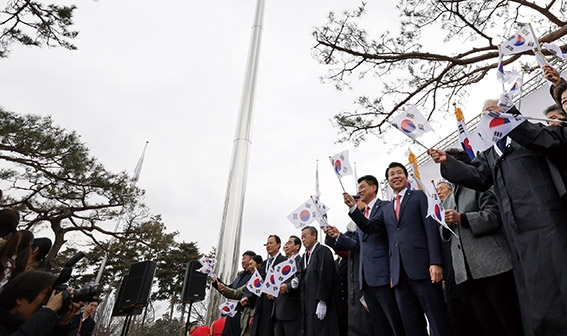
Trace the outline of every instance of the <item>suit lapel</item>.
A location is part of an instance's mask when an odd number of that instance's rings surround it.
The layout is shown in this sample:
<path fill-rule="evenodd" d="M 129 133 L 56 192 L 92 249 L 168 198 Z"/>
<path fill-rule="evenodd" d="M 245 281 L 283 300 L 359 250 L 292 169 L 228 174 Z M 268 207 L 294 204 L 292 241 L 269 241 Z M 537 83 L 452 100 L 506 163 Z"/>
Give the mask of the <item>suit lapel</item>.
<path fill-rule="evenodd" d="M 411 196 L 413 195 L 413 191 L 411 190 L 407 190 L 405 193 L 404 197 L 402 199 L 400 209 L 398 223 L 403 215 L 404 211 L 404 210 L 406 206 L 410 200 Z"/>

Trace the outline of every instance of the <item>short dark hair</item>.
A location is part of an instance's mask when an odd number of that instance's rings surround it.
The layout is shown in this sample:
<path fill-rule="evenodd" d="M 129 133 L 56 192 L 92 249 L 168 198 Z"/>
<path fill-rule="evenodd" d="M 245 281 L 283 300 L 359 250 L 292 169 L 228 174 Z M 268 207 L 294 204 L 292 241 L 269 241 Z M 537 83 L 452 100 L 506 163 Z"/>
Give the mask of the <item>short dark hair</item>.
<path fill-rule="evenodd" d="M 259 265 L 263 263 L 263 259 L 261 255 L 256 255 L 252 257 L 252 261 L 253 260 Z"/>
<path fill-rule="evenodd" d="M 248 256 L 253 257 L 257 254 L 256 253 L 250 250 L 245 251 L 242 255 L 242 256 L 246 256 L 244 255 Z"/>
<path fill-rule="evenodd" d="M 554 91 L 553 96 L 558 106 L 562 107 L 561 102 L 561 97 L 563 93 L 563 92 L 567 90 L 567 82 L 562 82 L 562 83 L 555 87 Z"/>
<path fill-rule="evenodd" d="M 50 250 L 52 246 L 52 242 L 49 238 L 45 237 L 41 237 L 37 238 L 34 238 L 32 245 L 32 250 L 38 247 L 37 259 L 38 261 L 42 261 L 46 256 Z"/>
<path fill-rule="evenodd" d="M 13 309 L 16 305 L 16 300 L 20 298 L 24 298 L 31 302 L 44 290 L 52 287 L 56 279 L 56 276 L 50 273 L 42 271 L 37 271 L 33 270 L 20 274 L 7 283 L 0 295 L 0 307 L 8 310 Z"/>
<path fill-rule="evenodd" d="M 268 236 L 268 239 L 272 237 L 275 238 L 276 242 L 276 243 L 281 245 L 281 240 L 279 236 L 275 234 L 272 234 Z"/>
<path fill-rule="evenodd" d="M 460 149 L 454 148 L 450 148 L 446 150 L 446 154 L 449 155 L 459 161 L 463 162 L 469 165 L 471 161 L 470 158 L 466 152 Z"/>
<path fill-rule="evenodd" d="M 378 192 L 379 186 L 378 180 L 373 176 L 371 175 L 365 175 L 361 177 L 356 181 L 360 184 L 363 180 L 364 181 L 369 185 L 371 186 L 374 185 L 376 186 L 376 193 Z"/>
<path fill-rule="evenodd" d="M 87 302 L 87 305 L 93 302 L 97 302 L 97 304 L 100 304 L 100 299 L 99 299 L 95 297 L 92 297 L 94 298 L 90 298 Z"/>
<path fill-rule="evenodd" d="M 292 241 L 293 239 L 294 245 L 299 245 L 299 250 L 297 251 L 301 250 L 301 244 L 302 246 L 301 240 L 300 238 L 294 235 L 291 235 L 290 238 Z"/>
<path fill-rule="evenodd" d="M 306 230 L 309 230 L 312 236 L 314 234 L 316 237 L 317 235 L 317 229 L 315 227 L 311 226 L 307 226 L 301 229 L 302 232 Z"/>
<path fill-rule="evenodd" d="M 5 237 L 11 233 L 16 232 L 20 219 L 19 211 L 12 209 L 8 208 L 0 209 L 0 237 Z"/>
<path fill-rule="evenodd" d="M 406 167 L 402 164 L 398 162 L 391 162 L 385 172 L 385 177 L 387 181 L 388 179 L 388 173 L 391 168 L 400 167 L 401 167 L 407 179 L 408 175 L 408 173 Z"/>

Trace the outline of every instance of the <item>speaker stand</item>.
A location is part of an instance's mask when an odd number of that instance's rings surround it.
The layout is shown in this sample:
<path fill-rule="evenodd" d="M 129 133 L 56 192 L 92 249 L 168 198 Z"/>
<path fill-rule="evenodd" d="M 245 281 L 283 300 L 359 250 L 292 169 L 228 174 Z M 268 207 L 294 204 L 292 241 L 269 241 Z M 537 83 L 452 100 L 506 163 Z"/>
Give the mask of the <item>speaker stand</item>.
<path fill-rule="evenodd" d="M 121 336 L 127 336 L 129 331 L 130 323 L 131 325 L 132 314 L 132 310 L 129 310 L 128 314 L 126 315 L 123 327 L 121 334 Z"/>
<path fill-rule="evenodd" d="M 188 330 L 191 316 L 193 300 L 190 301 L 189 311 L 187 317 L 187 319 L 185 327 L 185 334 L 183 335 L 188 335 Z"/>

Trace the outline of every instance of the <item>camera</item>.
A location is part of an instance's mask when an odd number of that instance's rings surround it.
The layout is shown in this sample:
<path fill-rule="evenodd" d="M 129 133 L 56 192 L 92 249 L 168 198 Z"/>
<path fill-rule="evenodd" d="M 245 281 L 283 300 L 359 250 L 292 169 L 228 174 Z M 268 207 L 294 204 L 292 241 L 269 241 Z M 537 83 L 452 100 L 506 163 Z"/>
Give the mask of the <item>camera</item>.
<path fill-rule="evenodd" d="M 96 297 L 98 293 L 97 289 L 97 285 L 89 285 L 89 287 L 73 289 L 73 296 L 68 289 L 67 283 L 71 277 L 73 266 L 85 256 L 84 252 L 79 252 L 67 260 L 55 282 L 53 288 L 57 293 L 62 292 L 63 298 L 63 304 L 61 310 L 57 313 L 60 315 L 64 315 L 67 311 L 72 302 L 79 302 L 81 301 L 86 302 Z"/>

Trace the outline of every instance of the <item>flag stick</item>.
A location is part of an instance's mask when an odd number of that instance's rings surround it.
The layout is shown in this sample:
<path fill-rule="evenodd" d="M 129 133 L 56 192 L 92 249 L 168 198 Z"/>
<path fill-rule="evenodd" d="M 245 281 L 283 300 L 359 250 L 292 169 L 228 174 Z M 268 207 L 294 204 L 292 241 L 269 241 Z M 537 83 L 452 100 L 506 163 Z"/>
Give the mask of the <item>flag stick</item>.
<path fill-rule="evenodd" d="M 333 169 L 334 170 L 338 180 L 340 184 L 343 191 L 343 192 L 347 192 L 346 191 L 343 184 L 342 183 L 340 176 L 336 173 L 333 163 L 332 158 L 333 157 L 329 156 L 330 162 L 332 163 Z"/>
<path fill-rule="evenodd" d="M 425 145 L 418 141 L 414 139 L 414 142 L 421 146 L 425 149 L 428 150 L 429 148 L 425 146 Z"/>
<path fill-rule="evenodd" d="M 567 123 L 567 120 L 557 119 L 551 119 L 535 117 L 524 115 L 516 115 L 509 113 L 501 113 L 497 115 L 503 118 L 514 118 L 528 120 L 533 120 L 549 122 L 556 122 Z"/>
<path fill-rule="evenodd" d="M 358 179 L 356 167 L 356 162 L 354 162 L 354 169 L 355 185 L 355 191 L 359 190 L 358 189 Z"/>
<path fill-rule="evenodd" d="M 504 73 L 505 73 L 503 69 L 503 65 L 504 61 L 503 56 L 505 55 L 502 55 L 500 50 L 501 46 L 501 44 L 499 44 L 498 47 L 499 53 L 499 57 L 498 61 L 497 70 L 497 72 L 501 64 L 499 63 L 502 63 L 502 68 L 503 72 L 502 76 L 504 76 Z M 506 92 L 504 82 L 504 77 L 503 77 L 501 81 L 502 87 L 503 92 Z"/>
<path fill-rule="evenodd" d="M 543 54 L 543 53 L 540 46 L 539 41 L 536 36 L 532 27 L 531 23 L 528 23 L 528 25 L 532 34 L 532 35 L 536 41 L 537 41 L 536 46 L 538 50 L 541 54 L 542 56 Z"/>
<path fill-rule="evenodd" d="M 328 226 L 328 223 L 326 219 L 321 212 L 319 208 L 318 203 L 316 203 L 313 197 L 314 196 L 310 196 L 311 199 L 316 206 L 316 210 L 320 218 L 323 220 L 325 228 Z"/>
<path fill-rule="evenodd" d="M 440 198 L 437 192 L 437 188 L 435 184 L 434 180 L 430 180 L 430 181 L 433 186 L 433 191 L 436 196 L 437 200 L 439 201 L 443 211 L 443 216 L 445 212 L 445 210 L 442 203 Z M 451 229 L 445 221 L 444 217 L 442 221 L 442 226 L 451 232 L 457 239 L 459 238 L 457 234 Z"/>
<path fill-rule="evenodd" d="M 522 100 L 522 96 L 521 92 L 522 88 L 520 88 L 520 93 L 518 101 L 518 108 L 520 111 L 521 107 Z M 521 72 L 521 77 L 520 82 L 523 87 L 523 85 L 524 71 Z"/>

